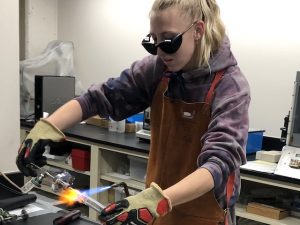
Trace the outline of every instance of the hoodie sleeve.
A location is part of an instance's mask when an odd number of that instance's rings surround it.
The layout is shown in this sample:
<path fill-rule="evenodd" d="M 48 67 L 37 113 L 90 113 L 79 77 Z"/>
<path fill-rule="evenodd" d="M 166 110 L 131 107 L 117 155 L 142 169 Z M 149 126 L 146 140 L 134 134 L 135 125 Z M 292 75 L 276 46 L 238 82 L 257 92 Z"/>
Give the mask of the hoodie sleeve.
<path fill-rule="evenodd" d="M 92 85 L 86 93 L 76 99 L 82 108 L 83 114 L 82 120 L 98 114 L 102 117 L 106 118 L 110 117 L 116 121 L 124 119 L 132 115 L 140 112 L 147 108 L 150 104 L 153 96 L 162 74 L 162 63 L 156 56 L 148 56 L 142 60 L 134 62 L 129 69 L 123 70 L 119 77 L 108 79 L 105 83 Z"/>
<path fill-rule="evenodd" d="M 239 69 L 230 69 L 226 73 L 217 87 L 215 91 L 215 96 L 212 107 L 211 121 L 205 134 L 202 138 L 203 148 L 198 158 L 198 165 L 209 170 L 214 179 L 215 189 L 222 189 L 224 190 L 228 176 L 239 168 L 242 164 L 246 163 L 246 155 L 245 151 L 249 126 L 248 109 L 250 101 L 250 91 L 248 83 L 244 76 L 241 73 Z"/>

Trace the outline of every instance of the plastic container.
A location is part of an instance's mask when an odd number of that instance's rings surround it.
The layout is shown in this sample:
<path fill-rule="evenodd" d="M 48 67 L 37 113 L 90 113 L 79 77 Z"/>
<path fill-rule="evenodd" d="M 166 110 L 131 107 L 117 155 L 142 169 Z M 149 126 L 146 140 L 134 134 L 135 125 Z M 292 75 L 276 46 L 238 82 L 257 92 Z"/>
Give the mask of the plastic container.
<path fill-rule="evenodd" d="M 114 119 L 109 118 L 108 126 L 108 130 L 111 132 L 117 132 L 117 121 L 112 120 Z"/>
<path fill-rule="evenodd" d="M 146 181 L 145 180 L 146 171 L 147 167 L 147 159 L 132 156 L 128 156 L 128 157 L 130 161 L 130 166 L 129 170 L 131 179 L 136 180 L 142 182 Z"/>
<path fill-rule="evenodd" d="M 85 171 L 89 171 L 90 169 L 90 151 L 86 150 L 78 149 L 72 149 L 71 155 L 72 161 L 72 167 L 75 169 Z"/>
<path fill-rule="evenodd" d="M 263 137 L 264 130 L 256 130 L 250 129 L 248 133 L 248 138 L 246 148 L 246 154 L 249 154 L 254 153 L 262 149 L 262 145 Z"/>
<path fill-rule="evenodd" d="M 144 117 L 144 113 L 142 112 L 143 113 L 139 113 L 127 118 L 126 121 L 128 123 L 143 122 Z"/>
<path fill-rule="evenodd" d="M 117 121 L 116 124 L 117 124 L 116 129 L 117 132 L 120 133 L 124 133 L 125 132 L 125 128 L 126 122 L 125 120 L 120 120 L 122 121 Z"/>

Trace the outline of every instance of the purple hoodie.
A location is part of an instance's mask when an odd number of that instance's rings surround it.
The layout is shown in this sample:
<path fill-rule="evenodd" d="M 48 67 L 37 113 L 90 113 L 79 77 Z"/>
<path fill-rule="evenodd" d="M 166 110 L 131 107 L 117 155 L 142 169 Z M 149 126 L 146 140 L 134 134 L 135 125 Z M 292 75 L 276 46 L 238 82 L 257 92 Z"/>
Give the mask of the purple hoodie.
<path fill-rule="evenodd" d="M 234 194 L 230 202 L 230 206 L 234 204 L 238 198 L 240 186 L 240 180 L 239 167 L 246 162 L 246 156 L 245 152 L 248 130 L 248 109 L 250 101 L 250 91 L 248 83 L 237 64 L 237 62 L 230 49 L 230 42 L 226 36 L 220 49 L 210 58 L 209 63 L 210 67 L 199 68 L 188 72 L 178 73 L 180 78 L 169 84 L 169 91 L 172 97 L 183 100 L 187 102 L 202 102 L 206 95 L 214 75 L 218 71 L 225 69 L 224 76 L 216 88 L 212 105 L 211 121 L 209 125 L 208 130 L 203 137 L 199 137 L 204 144 L 202 151 L 197 160 L 198 165 L 209 170 L 214 178 L 215 187 L 214 191 L 217 199 L 222 207 L 226 207 L 226 182 L 228 177 L 231 172 L 235 171 L 235 183 Z M 150 55 L 139 61 L 134 62 L 129 69 L 124 70 L 119 77 L 110 79 L 106 82 L 101 84 L 92 85 L 85 94 L 77 98 L 82 108 L 83 114 L 83 120 L 91 116 L 98 114 L 103 117 L 109 116 L 115 120 L 121 120 L 142 111 L 150 106 L 156 89 L 164 73 L 164 66 L 162 60 L 157 56 Z"/>

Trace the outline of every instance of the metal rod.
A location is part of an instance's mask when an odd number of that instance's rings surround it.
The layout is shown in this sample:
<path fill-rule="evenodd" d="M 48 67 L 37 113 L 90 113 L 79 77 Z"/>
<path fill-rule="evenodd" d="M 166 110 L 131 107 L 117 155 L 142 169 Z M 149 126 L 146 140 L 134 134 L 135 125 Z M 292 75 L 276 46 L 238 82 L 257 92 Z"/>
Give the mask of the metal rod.
<path fill-rule="evenodd" d="M 105 206 L 99 202 L 95 200 L 91 197 L 81 193 L 80 197 L 82 198 L 82 202 L 81 200 L 80 202 L 92 208 L 99 213 L 105 208 Z"/>

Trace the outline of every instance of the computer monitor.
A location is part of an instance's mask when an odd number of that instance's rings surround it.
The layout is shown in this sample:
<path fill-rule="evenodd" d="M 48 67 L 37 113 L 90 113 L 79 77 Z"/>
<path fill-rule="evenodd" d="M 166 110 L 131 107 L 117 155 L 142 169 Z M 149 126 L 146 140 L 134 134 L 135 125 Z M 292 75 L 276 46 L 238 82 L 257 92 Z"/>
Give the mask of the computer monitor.
<path fill-rule="evenodd" d="M 57 109 L 68 101 L 75 97 L 75 77 L 69 76 L 60 76 L 36 75 L 35 78 L 35 120 L 37 121 L 43 117 L 44 112 L 51 114 Z"/>
<path fill-rule="evenodd" d="M 151 107 L 147 108 L 144 112 L 143 127 L 143 129 L 151 131 L 150 130 L 150 108 Z"/>
<path fill-rule="evenodd" d="M 300 71 L 297 71 L 296 75 L 296 79 L 294 83 L 294 89 L 292 101 L 292 106 L 290 116 L 289 124 L 288 128 L 287 143 L 288 146 L 300 147 L 300 89 Z"/>

